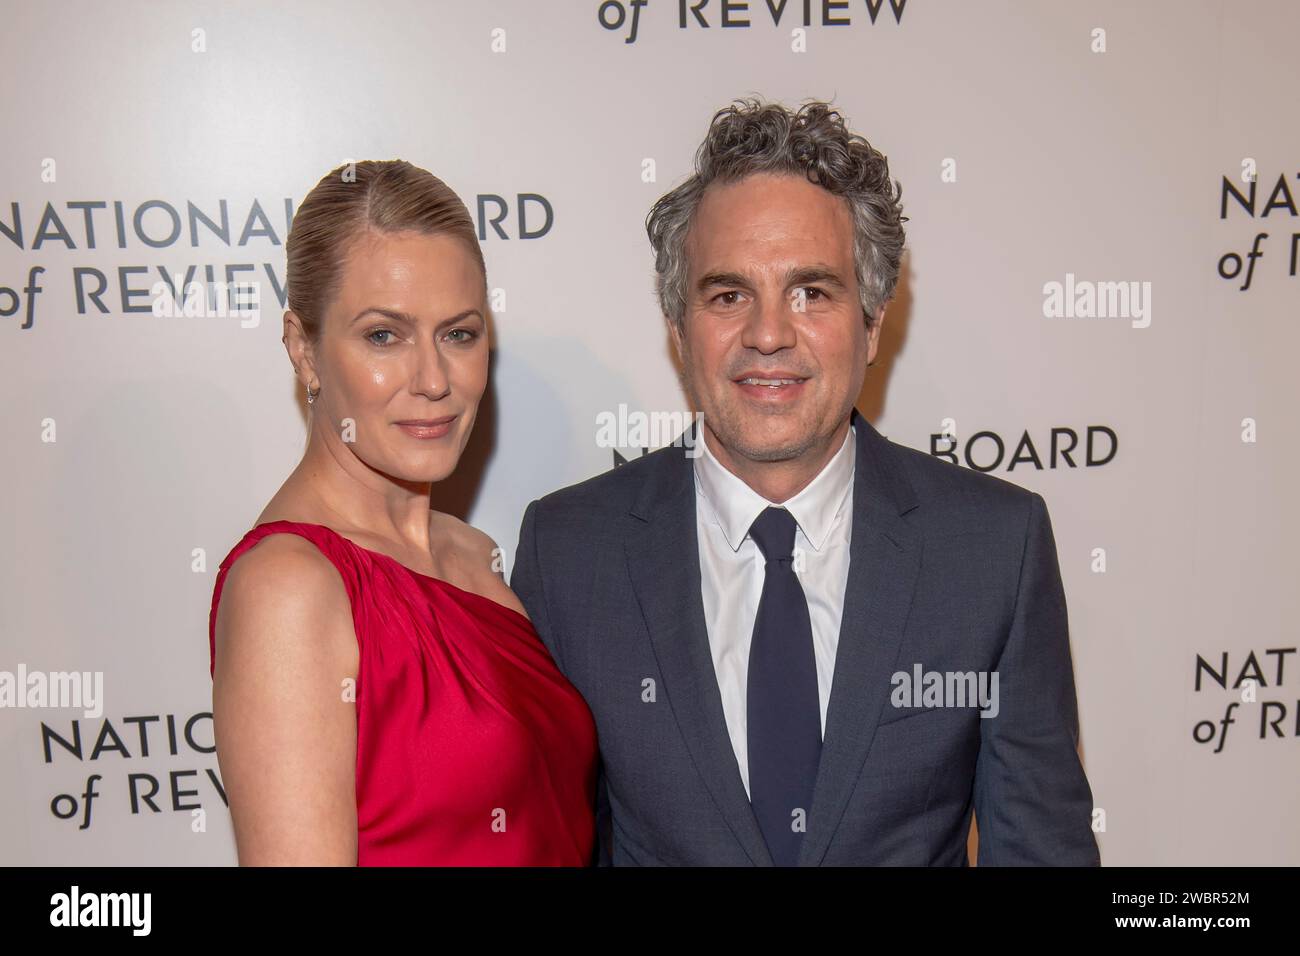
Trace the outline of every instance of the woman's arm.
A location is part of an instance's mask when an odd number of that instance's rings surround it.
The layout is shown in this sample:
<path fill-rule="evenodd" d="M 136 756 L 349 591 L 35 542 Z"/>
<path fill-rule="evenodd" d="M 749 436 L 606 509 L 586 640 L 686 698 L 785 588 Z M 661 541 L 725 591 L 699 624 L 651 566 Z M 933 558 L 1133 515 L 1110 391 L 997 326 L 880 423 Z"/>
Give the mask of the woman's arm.
<path fill-rule="evenodd" d="M 355 865 L 358 857 L 355 795 L 356 731 L 355 692 L 359 655 L 348 596 L 337 570 L 311 542 L 292 534 L 275 534 L 260 541 L 231 566 L 224 585 L 215 628 L 216 651 L 213 692 L 214 729 L 220 770 L 229 801 L 241 865 Z"/>

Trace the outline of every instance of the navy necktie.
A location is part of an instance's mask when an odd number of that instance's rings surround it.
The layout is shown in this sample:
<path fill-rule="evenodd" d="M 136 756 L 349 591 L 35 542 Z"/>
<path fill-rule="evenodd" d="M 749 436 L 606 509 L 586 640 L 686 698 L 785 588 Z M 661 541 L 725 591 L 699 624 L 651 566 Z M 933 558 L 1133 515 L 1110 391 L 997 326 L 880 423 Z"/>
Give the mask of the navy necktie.
<path fill-rule="evenodd" d="M 749 532 L 766 559 L 765 576 L 750 649 L 747 684 L 747 750 L 751 804 L 775 864 L 779 866 L 794 866 L 810 807 L 821 750 L 820 706 L 810 618 L 806 597 L 791 565 L 796 526 L 793 516 L 785 508 L 769 507 L 756 519 Z"/>

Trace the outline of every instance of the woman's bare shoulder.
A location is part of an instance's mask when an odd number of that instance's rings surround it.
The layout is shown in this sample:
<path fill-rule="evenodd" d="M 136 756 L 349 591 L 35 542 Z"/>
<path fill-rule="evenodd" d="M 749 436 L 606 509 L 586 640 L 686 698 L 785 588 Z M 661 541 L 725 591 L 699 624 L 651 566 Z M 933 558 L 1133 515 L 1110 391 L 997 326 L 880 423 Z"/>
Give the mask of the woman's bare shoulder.
<path fill-rule="evenodd" d="M 218 610 L 217 644 L 236 644 L 240 653 L 286 659 L 333 653 L 334 663 L 355 653 L 350 599 L 338 569 L 311 541 L 297 534 L 281 533 L 264 536 L 235 561 L 228 570 Z"/>
<path fill-rule="evenodd" d="M 340 580 L 332 562 L 312 541 L 300 534 L 282 531 L 265 535 L 240 556 L 230 567 L 227 581 L 240 580 L 274 582 L 282 584 L 324 584 L 332 577 Z"/>

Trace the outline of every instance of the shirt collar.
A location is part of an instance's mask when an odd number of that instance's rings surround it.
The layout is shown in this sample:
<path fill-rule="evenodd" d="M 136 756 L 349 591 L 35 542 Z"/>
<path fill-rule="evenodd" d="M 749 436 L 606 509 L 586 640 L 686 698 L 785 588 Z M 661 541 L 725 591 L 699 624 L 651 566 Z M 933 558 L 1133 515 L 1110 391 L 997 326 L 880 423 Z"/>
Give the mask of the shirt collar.
<path fill-rule="evenodd" d="M 697 492 L 709 503 L 731 550 L 738 551 L 754 521 L 769 506 L 785 507 L 793 517 L 814 551 L 821 550 L 852 486 L 856 463 L 856 431 L 851 425 L 841 446 L 819 473 L 804 489 L 781 505 L 767 500 L 730 471 L 714 456 L 702 433 L 696 443 L 702 450 L 693 460 Z"/>

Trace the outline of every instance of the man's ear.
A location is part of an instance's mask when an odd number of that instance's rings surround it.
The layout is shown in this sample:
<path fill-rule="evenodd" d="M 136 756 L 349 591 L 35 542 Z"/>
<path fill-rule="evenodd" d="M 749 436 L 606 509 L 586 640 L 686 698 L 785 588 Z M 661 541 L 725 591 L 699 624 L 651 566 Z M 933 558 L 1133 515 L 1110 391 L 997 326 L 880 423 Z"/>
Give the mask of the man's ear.
<path fill-rule="evenodd" d="M 314 356 L 310 340 L 299 317 L 290 309 L 284 313 L 282 338 L 300 384 L 313 392 L 319 389 L 319 380 L 314 363 Z"/>
<path fill-rule="evenodd" d="M 665 321 L 667 325 L 679 365 L 683 362 L 683 349 L 682 332 L 677 322 L 665 315 Z"/>
<path fill-rule="evenodd" d="M 882 303 L 877 309 L 874 315 L 868 323 L 868 344 L 867 351 L 868 365 L 872 365 L 875 361 L 879 345 L 880 334 L 882 329 L 886 305 Z"/>

